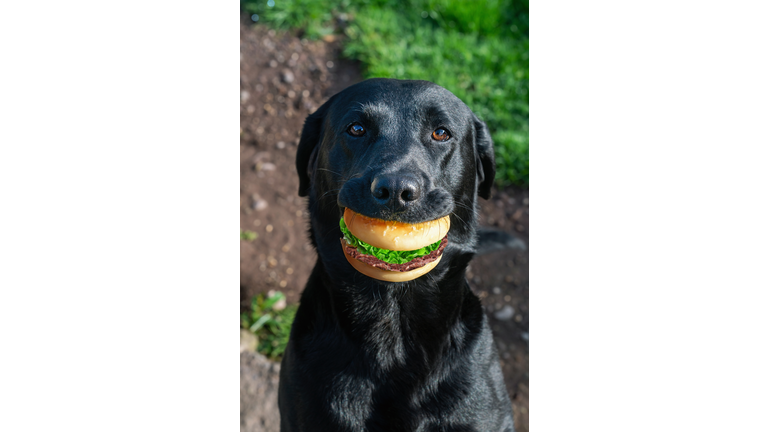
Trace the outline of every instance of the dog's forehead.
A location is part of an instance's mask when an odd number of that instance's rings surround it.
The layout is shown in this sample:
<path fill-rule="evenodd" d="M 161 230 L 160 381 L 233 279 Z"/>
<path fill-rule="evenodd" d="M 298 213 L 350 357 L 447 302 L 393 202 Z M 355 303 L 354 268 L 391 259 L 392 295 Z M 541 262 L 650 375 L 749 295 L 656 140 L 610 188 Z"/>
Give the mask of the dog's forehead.
<path fill-rule="evenodd" d="M 469 113 L 468 107 L 458 98 L 446 89 L 430 82 L 424 81 L 410 81 L 386 79 L 372 79 L 355 85 L 343 91 L 334 105 L 334 111 L 343 114 L 350 111 L 354 111 L 372 116 L 388 116 L 396 113 L 402 115 L 422 118 L 434 113 L 440 113 L 444 115 L 464 117 Z"/>

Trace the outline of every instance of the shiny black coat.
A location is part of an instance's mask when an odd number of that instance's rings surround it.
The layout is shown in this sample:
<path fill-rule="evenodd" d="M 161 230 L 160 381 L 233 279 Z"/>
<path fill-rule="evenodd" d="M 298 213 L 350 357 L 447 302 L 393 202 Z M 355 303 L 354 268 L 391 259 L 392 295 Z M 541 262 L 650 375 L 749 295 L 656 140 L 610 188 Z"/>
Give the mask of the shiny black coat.
<path fill-rule="evenodd" d="M 486 127 L 459 99 L 443 88 L 429 82 L 376 79 L 361 82 L 334 96 L 305 121 L 297 156 L 297 168 L 300 179 L 300 196 L 309 196 L 310 235 L 319 257 L 304 291 L 281 367 L 279 398 L 282 431 L 513 431 L 512 411 L 487 319 L 465 278 L 465 269 L 477 250 L 476 203 L 478 196 L 488 198 L 495 172 L 493 146 Z M 414 223 L 451 215 L 449 241 L 440 263 L 429 274 L 405 283 L 387 283 L 370 278 L 354 270 L 343 256 L 338 221 L 346 207 L 370 217 Z M 436 140 L 432 133 L 439 128 L 451 136 L 447 141 Z"/>

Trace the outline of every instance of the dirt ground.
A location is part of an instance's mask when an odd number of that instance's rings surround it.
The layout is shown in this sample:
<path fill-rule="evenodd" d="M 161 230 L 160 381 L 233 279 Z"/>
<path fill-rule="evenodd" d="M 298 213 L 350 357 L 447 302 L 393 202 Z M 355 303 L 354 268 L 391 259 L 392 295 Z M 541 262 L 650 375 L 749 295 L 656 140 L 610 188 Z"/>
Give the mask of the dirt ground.
<path fill-rule="evenodd" d="M 254 241 L 241 241 L 241 309 L 248 305 L 252 296 L 273 289 L 285 292 L 289 302 L 297 302 L 317 256 L 307 237 L 308 224 L 305 198 L 298 198 L 298 180 L 294 165 L 297 146 L 303 120 L 333 94 L 362 79 L 357 63 L 340 58 L 340 41 L 331 38 L 321 41 L 309 41 L 294 33 L 278 33 L 259 25 L 253 26 L 242 20 L 240 33 L 241 55 L 241 157 L 240 228 L 256 232 L 258 236 Z M 529 321 L 528 298 L 528 251 L 503 251 L 476 258 L 471 264 L 467 273 L 472 289 L 481 299 L 489 317 L 499 351 L 506 383 L 513 405 L 517 431 L 528 432 L 528 341 Z M 529 231 L 529 190 L 510 188 L 495 191 L 490 201 L 481 200 L 481 224 L 513 232 L 527 244 Z"/>

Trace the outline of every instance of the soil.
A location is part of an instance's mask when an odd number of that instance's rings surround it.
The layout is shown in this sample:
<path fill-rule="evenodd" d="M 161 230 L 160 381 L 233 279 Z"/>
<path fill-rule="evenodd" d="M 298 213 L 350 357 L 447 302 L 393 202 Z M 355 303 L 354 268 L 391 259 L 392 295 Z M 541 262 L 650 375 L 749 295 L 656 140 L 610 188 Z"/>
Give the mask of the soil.
<path fill-rule="evenodd" d="M 331 37 L 318 41 L 308 41 L 295 32 L 276 32 L 259 25 L 251 26 L 244 17 L 240 29 L 241 61 L 240 227 L 258 234 L 254 241 L 241 240 L 241 310 L 248 306 L 253 295 L 278 289 L 286 294 L 288 302 L 297 303 L 316 259 L 316 253 L 309 243 L 306 199 L 298 197 L 298 180 L 295 170 L 296 149 L 304 119 L 335 93 L 362 80 L 358 63 L 340 58 L 341 41 Z M 528 298 L 528 251 L 506 250 L 473 259 L 467 272 L 471 288 L 481 299 L 488 315 L 500 355 L 505 380 L 513 405 L 517 431 L 528 432 L 528 337 L 529 321 Z M 495 191 L 490 201 L 481 200 L 480 223 L 514 233 L 528 244 L 529 204 L 528 189 L 509 188 Z"/>

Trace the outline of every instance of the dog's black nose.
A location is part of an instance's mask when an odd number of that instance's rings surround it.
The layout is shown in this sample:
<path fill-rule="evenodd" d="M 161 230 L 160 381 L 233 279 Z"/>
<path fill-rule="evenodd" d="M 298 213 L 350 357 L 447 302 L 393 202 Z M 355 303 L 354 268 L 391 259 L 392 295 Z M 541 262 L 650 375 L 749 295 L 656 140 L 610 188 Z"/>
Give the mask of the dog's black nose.
<path fill-rule="evenodd" d="M 378 202 L 384 205 L 394 206 L 403 206 L 419 199 L 421 192 L 421 188 L 419 183 L 414 177 L 400 175 L 398 176 L 380 176 L 375 178 L 371 184 L 371 192 Z"/>

